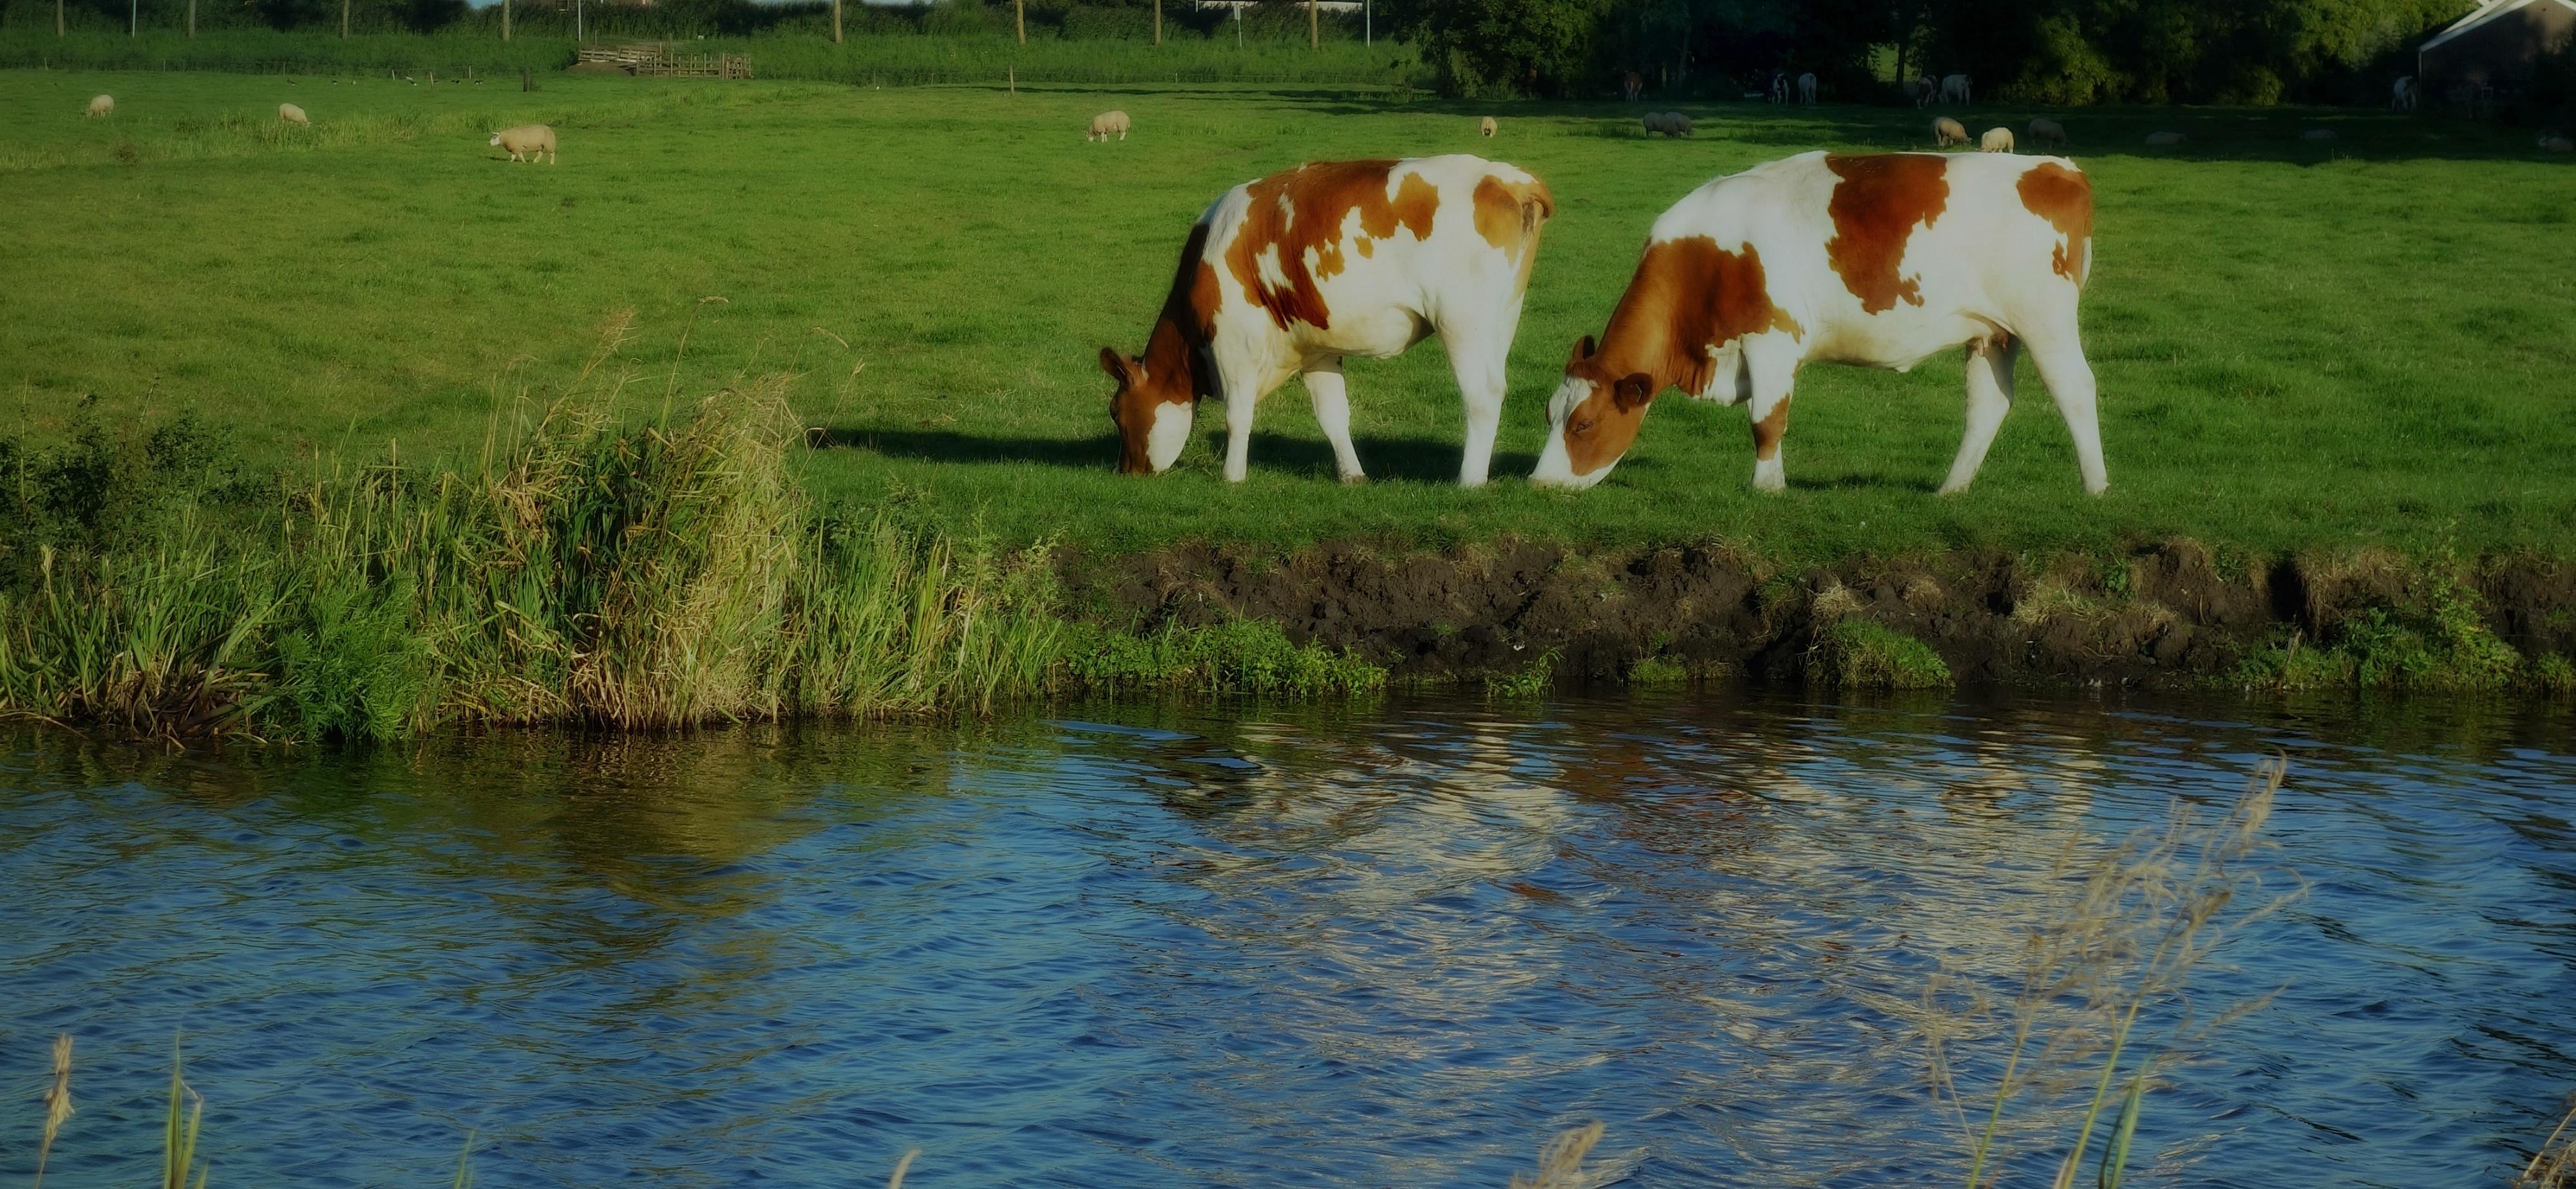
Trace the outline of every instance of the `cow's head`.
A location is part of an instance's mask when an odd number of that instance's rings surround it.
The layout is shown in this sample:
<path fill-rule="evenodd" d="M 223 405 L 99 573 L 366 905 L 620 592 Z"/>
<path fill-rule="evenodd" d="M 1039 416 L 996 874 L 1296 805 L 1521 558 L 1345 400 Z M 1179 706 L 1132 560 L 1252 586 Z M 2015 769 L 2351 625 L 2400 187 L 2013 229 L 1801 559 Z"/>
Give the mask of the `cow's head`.
<path fill-rule="evenodd" d="M 1109 410 L 1122 442 L 1117 469 L 1121 474 L 1158 474 L 1169 468 L 1183 450 L 1191 431 L 1196 407 L 1194 386 L 1185 366 L 1178 369 L 1185 374 L 1170 376 L 1152 374 L 1143 358 L 1123 355 L 1113 348 L 1104 346 L 1099 353 L 1100 366 L 1117 384 Z"/>
<path fill-rule="evenodd" d="M 1549 434 L 1531 479 L 1532 485 L 1582 490 L 1605 478 L 1637 437 L 1647 408 L 1661 387 L 1653 377 L 1641 372 L 1616 373 L 1597 357 L 1593 338 L 1587 334 L 1575 343 L 1560 386 L 1549 403 Z"/>

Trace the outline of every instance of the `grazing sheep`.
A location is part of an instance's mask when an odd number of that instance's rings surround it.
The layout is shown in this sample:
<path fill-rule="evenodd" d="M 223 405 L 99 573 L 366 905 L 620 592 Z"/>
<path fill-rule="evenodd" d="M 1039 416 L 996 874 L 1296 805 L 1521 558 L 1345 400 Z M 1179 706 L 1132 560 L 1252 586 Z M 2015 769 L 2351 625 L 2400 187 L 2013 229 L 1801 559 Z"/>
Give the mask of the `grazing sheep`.
<path fill-rule="evenodd" d="M 104 117 L 112 114 L 115 104 L 111 95 L 100 94 L 93 97 L 89 102 L 85 114 L 89 117 Z"/>
<path fill-rule="evenodd" d="M 2337 135 L 2333 130 L 2325 128 L 2311 128 L 2300 133 L 2300 137 L 2303 141 L 2318 142 L 2329 142 L 2337 139 Z"/>
<path fill-rule="evenodd" d="M 1932 124 L 1932 131 L 1936 141 L 1936 147 L 1945 148 L 1968 143 L 1969 138 L 1965 127 L 1954 119 L 1945 116 L 1935 118 Z"/>
<path fill-rule="evenodd" d="M 528 159 L 549 158 L 552 164 L 557 145 L 556 135 L 549 125 L 536 124 L 515 127 L 493 133 L 489 145 L 506 148 L 513 162 L 521 161 L 524 153 Z"/>
<path fill-rule="evenodd" d="M 2390 106 L 2391 110 L 2412 111 L 2417 108 L 2418 92 L 2415 77 L 2411 76 L 2398 76 L 2392 87 Z"/>
<path fill-rule="evenodd" d="M 2033 118 L 2028 127 L 2028 135 L 2035 146 L 2044 145 L 2055 147 L 2063 147 L 2067 140 L 2066 132 L 2062 125 L 2056 121 L 2045 118 Z"/>
<path fill-rule="evenodd" d="M 2158 131 L 2148 135 L 2145 140 L 2145 144 L 2151 147 L 2168 147 L 2184 143 L 2187 138 L 2183 133 L 2168 131 Z"/>
<path fill-rule="evenodd" d="M 277 111 L 283 123 L 310 127 L 310 121 L 306 113 L 300 106 L 290 103 L 281 103 Z"/>
<path fill-rule="evenodd" d="M 2564 135 L 2552 134 L 2543 134 L 2537 139 L 2536 146 L 2545 151 L 2557 153 L 2568 153 L 2576 150 L 2576 142 Z"/>
<path fill-rule="evenodd" d="M 1478 128 L 1481 136 L 1489 138 L 1495 136 L 1498 131 L 1498 123 L 1491 115 L 1480 118 Z"/>
<path fill-rule="evenodd" d="M 1769 102 L 1785 104 L 1790 100 L 1789 80 L 1784 71 L 1774 70 L 1771 75 L 1768 86 Z"/>
<path fill-rule="evenodd" d="M 1929 76 L 1923 76 L 1916 79 L 1912 85 L 1913 96 L 1915 105 L 1919 109 L 1928 107 L 1934 102 L 1938 94 L 1939 84 Z"/>
<path fill-rule="evenodd" d="M 1690 117 L 1680 111 L 1646 113 L 1644 120 L 1644 128 L 1648 134 L 1661 133 L 1669 138 L 1689 136 L 1693 130 Z"/>
<path fill-rule="evenodd" d="M 1122 143 L 1131 127 L 1130 117 L 1122 110 L 1114 110 L 1098 114 L 1091 118 L 1086 133 L 1086 141 L 1107 142 L 1113 133 Z"/>
<path fill-rule="evenodd" d="M 1818 80 L 1814 73 L 1802 73 L 1797 80 L 1799 103 L 1807 105 L 1817 104 Z"/>
<path fill-rule="evenodd" d="M 1967 104 L 1971 102 L 1971 77 L 1962 73 L 1943 77 L 1940 83 L 1941 102 L 1948 103 Z"/>
<path fill-rule="evenodd" d="M 2010 153 L 2015 151 L 2015 143 L 2013 134 L 2009 129 L 1998 127 L 1986 131 L 1979 141 L 1979 151 L 1990 153 Z"/>

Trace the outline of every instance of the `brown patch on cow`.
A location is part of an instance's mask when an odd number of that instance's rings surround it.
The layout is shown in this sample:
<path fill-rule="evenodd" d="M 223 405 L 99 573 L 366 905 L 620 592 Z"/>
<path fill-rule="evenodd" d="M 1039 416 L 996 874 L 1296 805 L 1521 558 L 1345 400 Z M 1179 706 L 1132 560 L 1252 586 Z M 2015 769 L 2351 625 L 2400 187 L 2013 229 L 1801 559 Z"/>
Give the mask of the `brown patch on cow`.
<path fill-rule="evenodd" d="M 1104 348 L 1102 366 L 1118 383 L 1110 413 L 1121 434 L 1120 473 L 1152 473 L 1147 447 L 1158 407 L 1163 404 L 1187 404 L 1216 392 L 1203 358 L 1222 296 L 1216 270 L 1205 256 L 1209 229 L 1204 223 L 1192 226 L 1165 300 L 1142 357 L 1122 357 Z"/>
<path fill-rule="evenodd" d="M 1836 233 L 1826 246 L 1830 264 L 1869 314 L 1890 310 L 1900 301 L 1922 305 L 1918 281 L 1899 276 L 1906 247 L 1916 225 L 1931 226 L 1945 210 L 1949 189 L 1946 177 L 1948 157 L 1924 154 L 1827 155 L 1826 166 L 1839 178 L 1827 207 Z"/>
<path fill-rule="evenodd" d="M 2053 252 L 2053 270 L 2082 287 L 2089 276 L 2089 242 L 2092 226 L 2092 203 L 2088 179 L 2078 171 L 2051 161 L 2044 161 L 2023 173 L 2016 187 L 2025 208 L 2051 224 L 2064 238 Z"/>
<path fill-rule="evenodd" d="M 1648 404 L 1665 389 L 1677 385 L 1694 394 L 1705 391 L 1714 376 L 1710 351 L 1747 335 L 1783 331 L 1803 339 L 1802 326 L 1772 302 L 1758 251 L 1748 243 L 1735 253 L 1722 249 L 1705 235 L 1651 243 L 1610 320 L 1598 352 L 1578 351 L 1568 364 L 1565 375 L 1591 381 L 1592 393 L 1570 413 L 1563 430 L 1573 472 L 1584 476 L 1619 458 L 1634 441 Z"/>
<path fill-rule="evenodd" d="M 1785 434 L 1791 400 L 1783 397 L 1767 415 L 1751 423 L 1756 460 L 1768 461 L 1777 457 L 1780 442 Z"/>
<path fill-rule="evenodd" d="M 1552 196 L 1543 184 L 1534 180 L 1527 183 L 1507 182 L 1490 174 L 1480 179 L 1473 195 L 1475 225 L 1480 236 L 1495 249 L 1510 252 L 1533 243 L 1544 223 L 1553 213 Z"/>
<path fill-rule="evenodd" d="M 1374 160 L 1307 164 L 1250 184 L 1244 221 L 1225 254 L 1228 270 L 1242 287 L 1246 300 L 1268 311 L 1280 330 L 1300 321 L 1320 329 L 1330 326 L 1330 314 L 1317 287 L 1321 280 L 1340 274 L 1346 266 L 1341 231 L 1354 209 L 1361 218 L 1356 245 L 1363 256 L 1373 256 L 1373 240 L 1389 237 L 1401 226 L 1419 240 L 1429 236 L 1439 204 L 1438 189 L 1417 173 L 1407 175 L 1390 199 L 1386 187 L 1396 161 Z M 1259 260 L 1273 250 L 1284 285 L 1273 286 L 1262 278 Z"/>

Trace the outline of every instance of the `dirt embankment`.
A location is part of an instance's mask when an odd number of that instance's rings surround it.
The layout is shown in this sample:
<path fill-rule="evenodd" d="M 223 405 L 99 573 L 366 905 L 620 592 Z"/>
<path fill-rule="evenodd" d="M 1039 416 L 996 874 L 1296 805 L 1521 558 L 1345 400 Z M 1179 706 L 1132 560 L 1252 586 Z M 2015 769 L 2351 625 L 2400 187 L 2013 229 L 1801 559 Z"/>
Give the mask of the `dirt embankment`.
<path fill-rule="evenodd" d="M 1858 618 L 1928 644 L 1959 683 L 2195 685 L 2232 678 L 2254 657 L 2386 648 L 2387 639 L 2444 640 L 2482 628 L 2532 661 L 2576 653 L 2576 564 L 2524 558 L 2435 567 L 2372 552 L 2266 560 L 2220 555 L 2187 540 L 2154 544 L 2109 557 L 2019 555 L 1972 550 L 1779 571 L 1719 546 L 1592 552 L 1507 540 L 1456 552 L 1395 554 L 1359 545 L 1322 545 L 1283 559 L 1201 543 L 1070 571 L 1076 602 L 1091 614 L 1148 628 L 1252 618 L 1277 622 L 1292 640 L 1334 646 L 1389 667 L 1398 677 L 1444 678 L 1526 673 L 1544 657 L 1559 680 L 1616 681 L 1645 676 L 1741 674 L 1784 680 L 1811 678 L 1818 641 L 1829 624 Z"/>

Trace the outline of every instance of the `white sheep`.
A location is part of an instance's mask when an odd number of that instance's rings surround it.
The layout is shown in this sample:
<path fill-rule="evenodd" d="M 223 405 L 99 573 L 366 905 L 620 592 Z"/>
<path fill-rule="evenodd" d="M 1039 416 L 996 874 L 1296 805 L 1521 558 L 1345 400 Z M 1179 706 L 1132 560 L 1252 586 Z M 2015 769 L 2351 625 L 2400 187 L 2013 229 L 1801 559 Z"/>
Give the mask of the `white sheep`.
<path fill-rule="evenodd" d="M 2168 131 L 2159 131 L 2148 134 L 2144 143 L 2151 147 L 2168 147 L 2184 143 L 2187 138 L 2183 133 Z"/>
<path fill-rule="evenodd" d="M 1935 118 L 1932 122 L 1932 131 L 1936 141 L 1936 147 L 1944 148 L 1966 144 L 1969 138 L 1966 129 L 1956 120 L 1946 116 Z"/>
<path fill-rule="evenodd" d="M 2416 109 L 2418 101 L 2418 91 L 2415 78 L 2410 75 L 2397 77 L 2392 87 L 2390 104 L 2391 110 L 2412 111 Z"/>
<path fill-rule="evenodd" d="M 1817 77 L 1812 73 L 1802 73 L 1797 80 L 1797 86 L 1800 104 L 1811 105 L 1817 103 L 1818 83 Z"/>
<path fill-rule="evenodd" d="M 2337 139 L 2337 135 L 2333 130 L 2325 128 L 2311 128 L 2300 133 L 2300 137 L 2303 141 L 2318 142 L 2329 142 Z"/>
<path fill-rule="evenodd" d="M 1979 151 L 1989 153 L 2010 153 L 2015 151 L 2015 143 L 2013 133 L 2007 128 L 1998 127 L 1989 130 L 1982 135 L 1979 144 Z"/>
<path fill-rule="evenodd" d="M 1485 116 L 1480 119 L 1478 127 L 1481 136 L 1489 138 L 1495 136 L 1498 131 L 1498 123 L 1492 116 Z"/>
<path fill-rule="evenodd" d="M 550 163 L 555 163 L 557 143 L 556 135 L 549 125 L 534 124 L 515 127 L 493 133 L 488 144 L 505 148 L 514 162 L 521 161 L 524 153 L 528 159 L 548 158 Z"/>
<path fill-rule="evenodd" d="M 2556 134 L 2543 134 L 2537 140 L 2537 146 L 2544 151 L 2558 153 L 2568 153 L 2576 150 L 2576 141 L 2572 141 L 2568 136 Z"/>
<path fill-rule="evenodd" d="M 2033 118 L 2028 127 L 2028 135 L 2035 146 L 2044 145 L 2055 147 L 2063 147 L 2067 141 L 2067 136 L 2064 128 L 2059 122 L 2045 118 Z"/>
<path fill-rule="evenodd" d="M 87 117 L 104 117 L 112 114 L 115 106 L 115 100 L 109 94 L 98 94 L 89 101 L 86 112 Z"/>
<path fill-rule="evenodd" d="M 1943 77 L 1940 84 L 1941 102 L 1948 103 L 1967 104 L 1971 102 L 1971 77 L 1965 74 L 1955 74 Z"/>
<path fill-rule="evenodd" d="M 1122 110 L 1113 110 L 1098 114 L 1091 118 L 1086 131 L 1086 141 L 1107 142 L 1113 133 L 1120 141 L 1124 140 L 1131 126 L 1130 116 Z"/>
<path fill-rule="evenodd" d="M 283 123 L 310 127 L 310 121 L 305 111 L 299 106 L 292 103 L 281 103 L 277 111 Z"/>

